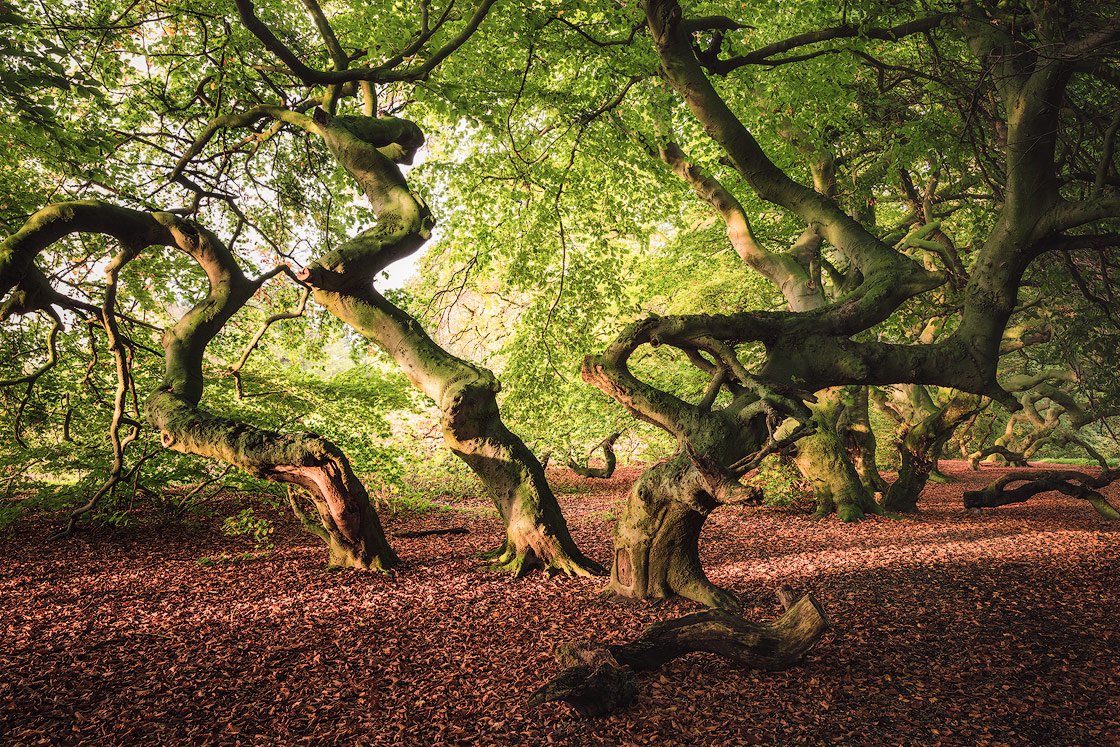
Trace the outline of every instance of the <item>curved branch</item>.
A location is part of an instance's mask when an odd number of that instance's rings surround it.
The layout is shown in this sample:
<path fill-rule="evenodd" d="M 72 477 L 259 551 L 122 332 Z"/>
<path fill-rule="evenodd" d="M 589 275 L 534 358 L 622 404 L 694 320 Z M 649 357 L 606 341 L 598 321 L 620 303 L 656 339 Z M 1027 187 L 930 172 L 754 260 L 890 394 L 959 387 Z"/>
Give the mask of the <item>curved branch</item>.
<path fill-rule="evenodd" d="M 229 368 L 228 374 L 234 378 L 238 398 L 242 397 L 242 384 L 240 373 L 252 353 L 257 347 L 272 324 L 285 320 L 300 318 L 305 311 L 312 290 L 307 286 L 302 293 L 297 307 L 293 311 L 276 313 L 265 319 L 237 362 Z"/>
<path fill-rule="evenodd" d="M 412 82 L 426 80 L 439 64 L 472 37 L 486 17 L 496 0 L 483 0 L 460 32 L 421 64 L 401 70 L 396 69 L 403 60 L 405 55 L 397 55 L 379 66 L 327 71 L 317 70 L 305 64 L 295 52 L 288 48 L 256 14 L 252 0 L 235 0 L 239 15 L 246 28 L 258 38 L 268 51 L 280 59 L 292 74 L 306 85 L 336 85 L 349 82 L 366 81 L 374 83 Z M 431 35 L 422 35 L 419 46 L 428 40 Z M 419 47 L 411 52 L 419 53 Z"/>
<path fill-rule="evenodd" d="M 568 468 L 580 476 L 591 478 L 607 479 L 613 476 L 617 461 L 614 449 L 614 444 L 621 435 L 621 432 L 614 432 L 594 447 L 590 451 L 601 448 L 603 450 L 605 463 L 603 467 L 591 467 L 589 462 L 587 466 L 580 465 L 573 459 L 568 459 Z"/>
<path fill-rule="evenodd" d="M 796 182 L 770 160 L 756 140 L 716 91 L 693 52 L 689 36 L 681 25 L 682 14 L 677 0 L 646 0 L 644 6 L 655 47 L 668 80 L 685 101 L 708 135 L 720 145 L 729 157 L 731 163 L 762 199 L 782 206 L 797 215 L 849 258 L 865 276 L 876 270 L 888 270 L 904 282 L 933 287 L 945 281 L 940 273 L 930 273 L 919 264 L 885 245 L 851 217 L 832 199 Z"/>
<path fill-rule="evenodd" d="M 354 475 L 344 455 L 333 444 L 313 434 L 288 436 L 213 416 L 197 407 L 203 392 L 203 358 L 208 343 L 257 290 L 268 274 L 255 281 L 245 277 L 229 249 L 213 234 L 198 225 L 169 213 L 147 213 L 93 201 L 54 204 L 34 214 L 18 232 L 0 245 L 0 290 L 19 282 L 40 251 L 66 235 L 82 232 L 102 233 L 117 238 L 126 248 L 109 263 L 110 285 L 102 315 L 118 365 L 118 386 L 114 424 L 120 424 L 128 371 L 120 339 L 114 334 L 116 274 L 122 265 L 149 245 L 176 247 L 192 257 L 206 273 L 210 286 L 207 296 L 164 333 L 165 371 L 163 382 L 146 403 L 147 420 L 161 431 L 161 440 L 166 447 L 193 454 L 218 458 L 260 477 L 303 487 L 311 493 L 330 539 L 331 562 L 341 565 L 366 568 L 384 568 L 396 563 L 362 485 Z M 114 443 L 115 465 L 122 460 L 125 441 Z M 140 427 L 134 426 L 133 439 Z"/>
<path fill-rule="evenodd" d="M 1088 501 L 1103 518 L 1120 521 L 1120 512 L 1105 497 L 1100 491 L 1120 478 L 1120 469 L 1103 470 L 1096 476 L 1073 470 L 1058 470 L 1042 472 L 1013 472 L 1004 475 L 982 490 L 966 491 L 963 497 L 965 508 L 972 509 L 995 507 L 1016 503 L 1025 502 L 1039 494 L 1055 491 Z M 1025 483 L 1014 488 L 1008 486 L 1019 482 Z"/>
<path fill-rule="evenodd" d="M 0 387 L 6 387 L 24 383 L 32 385 L 43 375 L 56 365 L 59 359 L 57 343 L 57 336 L 62 327 L 61 319 L 49 306 L 47 308 L 40 311 L 52 320 L 52 325 L 47 335 L 46 347 L 48 354 L 47 359 L 42 366 L 28 374 L 22 376 L 0 380 Z"/>
<path fill-rule="evenodd" d="M 270 118 L 276 121 L 293 125 L 313 134 L 322 134 L 320 126 L 311 118 L 297 111 L 278 106 L 260 105 L 243 112 L 227 114 L 211 119 L 204 129 L 177 163 L 171 174 L 171 181 L 182 181 L 184 169 L 205 147 L 218 131 L 224 129 L 236 129 L 252 127 L 262 120 Z"/>
<path fill-rule="evenodd" d="M 797 35 L 761 47 L 746 54 L 730 58 L 719 59 L 714 56 L 704 56 L 701 61 L 706 70 L 718 75 L 726 75 L 739 68 L 748 65 L 761 65 L 768 66 L 792 60 L 789 58 L 772 59 L 798 48 L 833 40 L 857 38 L 897 41 L 908 36 L 932 31 L 954 16 L 948 13 L 939 13 L 891 27 L 872 27 L 850 24 L 843 24 Z M 690 19 L 682 23 L 686 31 L 691 31 L 701 19 Z M 798 56 L 798 60 L 825 53 L 817 52 Z M 739 28 L 738 24 L 733 26 L 724 25 L 719 28 Z"/>

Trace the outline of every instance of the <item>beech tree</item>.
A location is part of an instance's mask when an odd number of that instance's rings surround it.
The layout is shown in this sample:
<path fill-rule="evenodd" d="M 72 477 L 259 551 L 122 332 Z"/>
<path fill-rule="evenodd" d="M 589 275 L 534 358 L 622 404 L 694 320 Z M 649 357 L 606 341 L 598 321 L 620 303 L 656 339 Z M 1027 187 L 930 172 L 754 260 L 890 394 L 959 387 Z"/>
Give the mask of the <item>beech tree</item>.
<path fill-rule="evenodd" d="M 506 543 L 494 553 L 499 565 L 520 573 L 537 566 L 569 573 L 597 573 L 599 568 L 575 547 L 537 458 L 502 423 L 495 400 L 500 385 L 490 372 L 452 355 L 434 343 L 417 322 L 373 288 L 374 277 L 390 263 L 416 251 L 430 236 L 435 221 L 425 202 L 410 190 L 399 165 L 409 163 L 425 139 L 417 124 L 378 112 L 378 87 L 422 81 L 479 28 L 494 2 L 485 1 L 463 19 L 449 5 L 433 18 L 428 4 L 421 5 L 413 37 L 373 64 L 356 64 L 371 51 L 343 47 L 323 10 L 313 0 L 305 4 L 309 24 L 317 30 L 332 67 L 316 70 L 280 39 L 288 30 L 262 20 L 251 2 L 236 3 L 240 21 L 257 40 L 260 52 L 281 64 L 264 77 L 276 101 L 220 114 L 204 124 L 171 172 L 171 179 L 194 193 L 193 205 L 181 213 L 196 216 L 205 199 L 224 199 L 236 215 L 234 199 L 201 185 L 193 164 L 219 131 L 245 130 L 247 142 L 260 141 L 289 126 L 316 140 L 360 187 L 372 209 L 376 225 L 307 263 L 294 278 L 312 289 L 315 300 L 390 354 L 417 388 L 438 404 L 446 442 L 484 481 L 507 527 Z M 245 279 L 229 249 L 196 221 L 160 212 L 141 214 L 99 202 L 59 203 L 37 213 L 5 242 L 0 261 L 5 316 L 40 312 L 60 323 L 55 306 L 81 313 L 98 312 L 118 364 L 117 410 L 111 430 L 116 457 L 106 490 L 119 480 L 124 468 L 124 448 L 141 426 L 130 420 L 131 436 L 118 437 L 131 380 L 125 347 L 116 330 L 116 272 L 150 244 L 174 245 L 192 256 L 208 275 L 210 294 L 163 334 L 168 375 L 146 402 L 147 418 L 168 448 L 220 459 L 259 476 L 300 486 L 311 496 L 320 520 L 304 524 L 328 542 L 332 564 L 364 568 L 387 568 L 395 563 L 364 489 L 342 452 L 316 434 L 286 435 L 211 416 L 198 408 L 203 386 L 201 367 L 207 343 L 268 278 L 288 269 L 282 265 L 254 280 Z M 109 285 L 100 308 L 58 293 L 36 262 L 40 251 L 73 233 L 100 233 L 113 237 L 125 247 L 109 264 Z M 339 100 L 360 97 L 359 114 L 338 114 Z M 202 18 L 204 31 L 213 19 Z M 304 518 L 296 500 L 291 505 Z"/>
<path fill-rule="evenodd" d="M 507 378 L 522 388 L 505 399 L 519 407 L 536 386 L 543 429 L 556 429 L 576 396 L 572 359 L 606 346 L 581 362 L 580 377 L 669 438 L 677 450 L 643 473 L 615 529 L 610 589 L 629 598 L 683 596 L 709 606 L 735 609 L 736 598 L 708 581 L 699 558 L 700 533 L 711 510 L 754 494 L 739 482 L 772 452 L 789 453 L 813 486 L 818 513 L 853 521 L 868 514 L 912 510 L 944 444 L 982 408 L 1020 411 L 1025 390 L 1002 360 L 1045 293 L 1022 287 L 1034 259 L 1113 251 L 1120 208 L 1115 162 L 1118 16 L 1090 3 L 975 2 L 848 5 L 810 0 L 773 8 L 647 0 L 639 8 L 566 1 L 544 6 L 421 2 L 411 15 L 398 7 L 213 1 L 201 6 L 100 4 L 87 15 L 52 9 L 39 24 L 15 14 L 6 22 L 31 39 L 26 71 L 45 90 L 73 89 L 73 114 L 43 93 L 38 158 L 53 160 L 66 201 L 38 187 L 13 206 L 0 256 L 0 321 L 46 337 L 45 352 L 13 369 L 3 384 L 27 403 L 35 386 L 78 347 L 76 329 L 88 330 L 115 362 L 108 475 L 74 519 L 140 470 L 151 433 L 165 449 L 206 457 L 291 487 L 290 504 L 307 529 L 324 540 L 333 565 L 384 569 L 397 562 L 346 450 L 321 434 L 258 425 L 245 405 L 202 409 L 214 345 L 237 350 L 236 377 L 275 324 L 323 324 L 374 344 L 438 411 L 444 442 L 481 479 L 507 529 L 496 565 L 519 574 L 535 567 L 578 575 L 604 572 L 573 543 L 540 461 L 500 415 L 498 378 L 408 294 L 378 291 L 382 273 L 394 262 L 438 246 L 422 260 L 450 309 L 481 275 L 499 295 L 513 286 Z M 896 414 L 902 470 L 890 490 L 876 471 L 870 400 Z M 687 272 L 734 258 L 727 281 L 691 310 Z M 164 371 L 140 406 L 145 336 L 161 342 Z M 160 293 L 165 325 L 135 318 L 126 299 Z M 653 313 L 641 283 L 655 273 L 674 313 Z M 179 250 L 171 266 L 133 278 L 159 246 Z M 223 342 L 247 312 L 261 316 L 258 333 Z M 290 281 L 299 304 L 267 304 L 268 290 Z M 718 241 L 695 220 L 698 203 L 724 230 Z M 587 397 L 588 422 L 607 411 Z M 604 415 L 594 438 L 619 428 Z M 1082 276 L 1082 296 L 1098 294 Z"/>
<path fill-rule="evenodd" d="M 616 530 L 612 588 L 624 595 L 642 597 L 682 595 L 712 606 L 735 607 L 735 599 L 706 580 L 696 548 L 706 514 L 741 493 L 738 478 L 767 454 L 813 427 L 812 392 L 844 384 L 938 384 L 1018 409 L 1019 403 L 997 377 L 1000 347 L 1006 325 L 1016 309 L 1020 283 L 1030 262 L 1048 252 L 1115 244 L 1106 227 L 1120 207 L 1116 193 L 1099 177 L 1086 182 L 1057 150 L 1070 123 L 1061 115 L 1069 100 L 1079 100 L 1079 76 L 1109 79 L 1120 17 L 1100 17 L 1093 9 L 994 7 L 966 2 L 947 13 L 934 13 L 887 28 L 860 28 L 842 24 L 749 51 L 726 50 L 726 35 L 743 27 L 735 18 L 686 15 L 676 0 L 653 0 L 642 5 L 664 77 L 721 152 L 721 162 L 762 199 L 792 213 L 846 262 L 858 280 L 831 302 L 809 310 L 650 317 L 627 328 L 603 354 L 586 360 L 583 376 L 639 416 L 671 432 L 683 446 L 676 458 L 651 468 L 637 484 Z M 940 291 L 958 267 L 933 268 L 884 240 L 875 226 L 855 218 L 824 191 L 799 182 L 771 159 L 711 79 L 753 64 L 792 64 L 827 52 L 814 45 L 857 36 L 896 43 L 913 35 L 954 39 L 980 62 L 985 76 L 975 90 L 992 97 L 1000 130 L 1000 167 L 990 231 L 971 257 L 952 331 L 927 344 L 892 344 L 860 335 L 885 321 L 910 299 Z M 699 402 L 688 402 L 635 376 L 626 365 L 633 352 L 643 345 L 671 345 L 711 375 L 711 386 Z M 743 204 L 716 179 L 681 161 L 680 169 L 726 222 L 729 238 L 742 257 L 760 253 Z M 737 347 L 749 343 L 765 345 L 764 361 L 751 371 L 738 357 Z M 1094 174 L 1111 173 L 1111 138 L 1106 131 L 1095 152 L 1104 157 Z M 784 436 L 778 426 L 787 417 L 799 425 Z M 717 406 L 718 396 L 725 388 L 732 399 Z M 828 455 L 817 451 L 817 464 L 828 464 Z M 873 58 L 877 67 L 891 69 L 891 63 Z M 831 474 L 846 473 L 833 459 Z"/>

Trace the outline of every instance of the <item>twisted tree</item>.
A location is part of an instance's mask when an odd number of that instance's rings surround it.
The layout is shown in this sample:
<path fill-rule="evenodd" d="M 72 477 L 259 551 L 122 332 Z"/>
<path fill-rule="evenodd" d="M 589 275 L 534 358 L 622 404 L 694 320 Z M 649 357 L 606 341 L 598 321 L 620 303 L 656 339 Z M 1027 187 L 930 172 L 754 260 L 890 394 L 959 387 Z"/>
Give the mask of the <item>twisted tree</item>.
<path fill-rule="evenodd" d="M 115 353 L 123 347 L 116 329 L 116 288 L 121 268 L 150 246 L 170 246 L 185 252 L 204 270 L 210 286 L 209 293 L 164 332 L 165 374 L 160 386 L 148 397 L 144 410 L 165 447 L 226 462 L 256 476 L 297 486 L 309 493 L 319 516 L 319 523 L 304 522 L 328 547 L 330 563 L 343 567 L 387 569 L 397 562 L 362 484 L 339 449 L 316 434 L 282 434 L 214 416 L 199 408 L 204 386 L 202 364 L 207 345 L 222 328 L 280 267 L 255 279 L 247 278 L 226 246 L 214 234 L 195 223 L 169 213 L 146 213 L 93 201 L 59 203 L 40 210 L 0 247 L 0 291 L 6 298 L 2 314 L 53 313 L 54 305 L 77 312 L 90 311 L 85 303 L 62 295 L 53 289 L 35 261 L 42 250 L 74 232 L 110 235 L 123 246 L 106 265 L 107 286 L 104 307 L 98 310 Z M 123 403 L 130 386 L 127 367 L 118 353 L 118 391 L 112 434 L 117 458 L 107 484 L 109 488 L 122 477 L 123 445 L 115 434 L 125 418 Z M 132 420 L 133 436 L 140 425 Z"/>
<path fill-rule="evenodd" d="M 1004 330 L 1015 308 L 1022 276 L 1030 262 L 1049 251 L 1117 243 L 1117 235 L 1098 230 L 1120 214 L 1120 196 L 1101 182 L 1081 183 L 1055 151 L 1064 129 L 1063 102 L 1081 95 L 1074 81 L 1112 69 L 1120 17 L 1102 17 L 1084 8 L 1074 23 L 1057 8 L 1032 14 L 1030 24 L 1013 24 L 1015 9 L 995 9 L 965 1 L 951 14 L 934 14 L 890 28 L 864 30 L 843 26 L 795 37 L 752 52 L 723 57 L 725 32 L 741 26 L 731 18 L 687 18 L 676 0 L 649 0 L 643 6 L 663 75 L 722 154 L 721 161 L 762 199 L 797 216 L 848 265 L 857 281 L 830 302 L 801 312 L 758 312 L 650 318 L 630 326 L 602 355 L 586 359 L 583 376 L 636 415 L 670 432 L 682 445 L 677 457 L 651 468 L 637 484 L 616 530 L 612 589 L 636 598 L 682 595 L 712 606 L 735 607 L 735 598 L 706 580 L 696 550 L 705 516 L 735 495 L 740 474 L 783 441 L 780 421 L 792 417 L 805 433 L 813 417 L 803 403 L 815 401 L 810 392 L 844 384 L 938 384 L 1018 410 L 1019 401 L 998 382 L 997 367 Z M 888 320 L 905 302 L 939 290 L 960 267 L 932 268 L 877 235 L 876 227 L 855 219 L 827 194 L 800 183 L 771 159 L 710 78 L 752 64 L 788 65 L 825 52 L 809 46 L 861 34 L 894 43 L 910 35 L 935 33 L 954 39 L 972 52 L 985 71 L 981 88 L 997 98 L 1002 168 L 989 232 L 973 256 L 952 331 L 925 345 L 890 344 L 860 334 Z M 671 346 L 712 376 L 709 390 L 698 403 L 688 402 L 635 376 L 627 365 L 632 353 L 643 345 Z M 717 183 L 685 168 L 726 223 L 729 237 L 741 254 L 755 251 L 750 225 L 739 201 Z M 762 343 L 766 353 L 751 371 L 736 354 L 745 343 Z M 843 466 L 818 453 L 815 459 L 839 473 Z M 1104 144 L 1102 171 L 1110 170 L 1111 148 Z M 731 397 L 715 408 L 722 389 Z"/>
<path fill-rule="evenodd" d="M 417 251 L 430 237 L 435 222 L 425 202 L 410 190 L 400 166 L 409 163 L 425 140 L 419 126 L 407 120 L 377 113 L 378 88 L 426 80 L 437 66 L 471 37 L 489 13 L 494 0 L 483 0 L 452 34 L 452 3 L 435 19 L 426 4 L 420 8 L 417 36 L 376 64 L 356 65 L 370 50 L 346 51 L 323 10 L 313 0 L 303 3 L 330 59 L 331 70 L 316 70 L 280 38 L 287 32 L 261 19 L 250 0 L 236 2 L 238 16 L 266 52 L 284 64 L 267 79 L 280 100 L 216 116 L 208 122 L 172 170 L 171 179 L 194 193 L 191 215 L 207 200 L 222 200 L 245 221 L 230 195 L 202 186 L 193 165 L 218 133 L 237 129 L 249 133 L 241 143 L 251 145 L 289 126 L 320 142 L 361 189 L 372 209 L 375 225 L 303 266 L 296 279 L 311 288 L 316 301 L 384 350 L 399 365 L 415 386 L 439 406 L 446 445 L 480 475 L 507 528 L 505 544 L 493 553 L 499 566 L 520 574 L 537 567 L 573 574 L 595 574 L 603 571 L 575 546 L 538 459 L 502 422 L 495 398 L 501 386 L 491 373 L 449 353 L 432 340 L 417 321 L 374 289 L 374 279 L 387 265 Z M 315 436 L 286 436 L 207 416 L 196 408 L 202 391 L 202 358 L 207 344 L 272 272 L 256 282 L 244 279 L 234 258 L 214 236 L 177 217 L 170 238 L 159 236 L 162 243 L 182 246 L 205 269 L 211 285 L 210 295 L 165 334 L 168 377 L 147 405 L 148 420 L 161 431 L 163 446 L 225 460 L 253 474 L 295 484 L 311 492 L 323 524 L 312 528 L 330 543 L 332 563 L 361 567 L 388 567 L 394 560 L 361 485 L 338 448 Z M 100 230 L 127 242 L 122 264 L 151 242 L 153 235 L 112 228 L 112 207 L 57 205 L 37 215 L 9 241 L 3 264 L 6 314 L 47 310 L 61 298 L 33 262 L 37 251 L 71 231 Z M 62 231 L 48 217 L 75 212 L 105 212 L 105 217 L 64 221 Z M 360 97 L 360 114 L 336 114 L 340 102 Z M 288 97 L 310 87 L 323 93 Z M 203 236 L 200 246 L 186 234 Z"/>
<path fill-rule="evenodd" d="M 749 495 L 738 481 L 772 451 L 793 449 L 814 486 L 819 512 L 852 519 L 882 511 L 867 410 L 868 386 L 944 387 L 959 394 L 906 413 L 909 475 L 885 505 L 910 508 L 946 436 L 981 397 L 1017 411 L 1023 404 L 1000 361 L 1028 266 L 1041 255 L 1068 258 L 1079 294 L 1109 304 L 1087 273 L 1082 256 L 1114 250 L 1120 205 L 1115 164 L 1118 17 L 1091 3 L 958 2 L 931 13 L 924 3 L 893 3 L 857 20 L 828 3 L 812 3 L 796 29 L 777 16 L 757 41 L 749 19 L 687 14 L 676 0 L 647 0 L 638 19 L 614 6 L 500 11 L 492 0 L 474 6 L 422 3 L 411 18 L 396 8 L 268 4 L 235 0 L 237 24 L 223 21 L 224 6 L 161 13 L 137 6 L 123 20 L 107 2 L 92 21 L 49 17 L 79 68 L 105 78 L 96 106 L 76 92 L 75 132 L 103 131 L 95 154 L 59 147 L 66 192 L 114 199 L 130 208 L 68 204 L 35 216 L 19 202 L 0 261 L 3 318 L 42 318 L 48 352 L 1 383 L 28 392 L 71 350 L 69 322 L 81 316 L 103 330 L 116 370 L 109 481 L 93 500 L 140 468 L 128 451 L 145 438 L 135 389 L 143 345 L 131 335 L 141 321 L 118 308 L 116 290 L 149 242 L 182 248 L 210 279 L 206 299 L 187 310 L 167 303 L 166 373 L 145 411 L 167 447 L 211 457 L 310 491 L 334 562 L 367 568 L 392 563 L 364 490 L 339 449 L 320 437 L 254 429 L 248 417 L 206 415 L 200 408 L 205 351 L 267 278 L 284 272 L 275 257 L 291 262 L 298 291 L 379 348 L 438 409 L 446 445 L 481 477 L 507 527 L 498 564 L 519 573 L 536 566 L 575 574 L 600 571 L 573 543 L 539 461 L 500 418 L 497 377 L 449 347 L 402 294 L 378 291 L 379 276 L 391 263 L 434 245 L 435 217 L 409 168 L 434 127 L 450 131 L 439 145 L 450 163 L 473 141 L 486 139 L 485 170 L 452 188 L 449 165 L 428 196 L 457 219 L 440 225 L 460 253 L 472 233 L 456 230 L 468 211 L 491 243 L 520 242 L 513 256 L 522 276 L 540 271 L 548 300 L 531 307 L 532 349 L 542 361 L 519 381 L 556 367 L 551 329 L 579 327 L 584 342 L 611 328 L 613 343 L 583 362 L 581 377 L 677 442 L 678 451 L 642 476 L 616 529 L 611 588 L 634 598 L 682 595 L 712 606 L 735 607 L 734 597 L 708 582 L 699 559 L 700 534 L 709 511 Z M 644 314 L 657 304 L 629 298 L 618 275 L 658 254 L 652 235 L 667 223 L 666 242 L 686 234 L 678 207 L 647 198 L 657 190 L 680 196 L 687 186 L 726 230 L 726 246 L 782 294 L 775 305 L 721 295 L 711 314 Z M 62 237 L 93 233 L 121 240 L 104 287 L 73 276 Z M 644 359 L 652 348 L 673 352 L 692 377 L 686 391 Z M 527 248 L 541 233 L 521 236 L 524 218 L 555 228 L 555 258 Z M 783 70 L 823 86 L 787 104 L 782 100 Z M 480 57 L 446 74 L 480 40 L 508 53 L 497 65 Z M 613 237 L 620 205 L 603 192 L 641 193 L 624 204 L 642 215 Z M 520 200 L 516 214 L 488 212 L 490 188 Z M 582 277 L 584 315 L 563 317 L 574 277 Z M 112 41 L 112 62 L 78 37 L 92 28 Z M 99 244 L 84 253 L 83 272 L 97 265 Z M 179 288 L 194 299 L 191 281 L 155 277 Z M 673 186 L 660 182 L 649 165 L 672 172 Z M 478 250 L 461 275 L 487 261 Z M 18 440 L 26 396 L 13 419 Z"/>

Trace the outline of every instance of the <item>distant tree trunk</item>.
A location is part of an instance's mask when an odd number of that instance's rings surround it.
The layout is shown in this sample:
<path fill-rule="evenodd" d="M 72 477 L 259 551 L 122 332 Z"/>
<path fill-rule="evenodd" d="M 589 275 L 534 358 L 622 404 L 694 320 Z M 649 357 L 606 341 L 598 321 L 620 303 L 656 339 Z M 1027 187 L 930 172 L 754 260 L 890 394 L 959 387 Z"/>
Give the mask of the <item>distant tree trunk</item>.
<path fill-rule="evenodd" d="M 870 426 L 868 386 L 852 386 L 845 388 L 843 411 L 838 419 L 837 430 L 863 486 L 871 493 L 885 492 L 887 484 L 880 474 L 877 464 L 877 444 L 875 434 Z"/>
<path fill-rule="evenodd" d="M 951 484 L 957 480 L 940 470 L 940 462 L 943 456 L 945 444 L 944 444 L 936 449 L 932 456 L 933 460 L 933 466 L 929 474 L 929 481 L 939 484 Z"/>
<path fill-rule="evenodd" d="M 882 500 L 882 507 L 888 511 L 898 513 L 915 513 L 918 509 L 918 500 L 937 464 L 937 457 L 958 426 L 974 415 L 980 406 L 980 397 L 958 393 L 946 403 L 917 423 L 904 423 L 900 428 L 898 443 L 900 463 L 897 479 L 889 488 Z"/>
<path fill-rule="evenodd" d="M 888 488 L 882 499 L 882 508 L 894 513 L 917 513 L 918 497 L 924 489 L 934 465 L 930 452 L 931 448 L 929 441 L 921 435 L 914 435 L 919 429 L 916 425 L 901 435 L 898 442 L 898 450 L 900 461 L 897 478 Z"/>
<path fill-rule="evenodd" d="M 816 516 L 834 514 L 843 521 L 857 521 L 870 514 L 882 512 L 857 472 L 848 450 L 841 441 L 837 428 L 838 415 L 842 405 L 842 388 L 834 388 L 818 393 L 818 402 L 810 405 L 817 431 L 797 443 L 797 453 L 794 460 L 801 473 L 810 481 L 816 502 Z"/>
<path fill-rule="evenodd" d="M 617 462 L 614 448 L 614 444 L 621 435 L 619 432 L 614 432 L 594 447 L 591 451 L 602 447 L 605 462 L 603 467 L 590 467 L 590 454 L 587 466 L 583 466 L 572 460 L 567 461 L 569 468 L 578 475 L 590 478 L 607 479 L 613 476 Z"/>

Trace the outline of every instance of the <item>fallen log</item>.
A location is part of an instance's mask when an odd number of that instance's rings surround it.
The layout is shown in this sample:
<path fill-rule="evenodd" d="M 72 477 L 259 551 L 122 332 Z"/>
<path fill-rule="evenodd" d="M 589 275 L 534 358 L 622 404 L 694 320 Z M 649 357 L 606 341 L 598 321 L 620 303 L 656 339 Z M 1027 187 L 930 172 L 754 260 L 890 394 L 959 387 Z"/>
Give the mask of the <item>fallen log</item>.
<path fill-rule="evenodd" d="M 632 672 L 609 664 L 602 664 L 598 666 L 581 665 L 567 668 L 531 695 L 527 703 L 534 707 L 550 701 L 565 701 L 584 717 L 595 717 L 607 715 L 630 705 L 637 696 L 637 686 Z"/>
<path fill-rule="evenodd" d="M 791 606 L 781 618 L 769 624 L 758 624 L 721 609 L 707 610 L 653 625 L 638 639 L 626 644 L 606 646 L 607 650 L 621 664 L 636 670 L 651 670 L 688 653 L 700 651 L 715 653 L 744 667 L 773 671 L 785 669 L 800 661 L 816 644 L 828 627 L 827 615 L 812 594 L 803 597 Z"/>
<path fill-rule="evenodd" d="M 584 716 L 604 715 L 629 705 L 637 693 L 633 672 L 654 670 L 674 659 L 692 652 L 715 653 L 743 667 L 773 671 L 785 669 L 797 663 L 815 646 L 829 626 L 828 616 L 811 593 L 791 604 L 792 593 L 786 586 L 776 592 L 787 612 L 772 623 L 751 622 L 724 610 L 713 609 L 654 624 L 634 641 L 615 645 L 566 645 L 558 647 L 555 657 L 568 668 L 530 695 L 529 704 L 534 706 L 553 701 L 568 702 Z"/>

